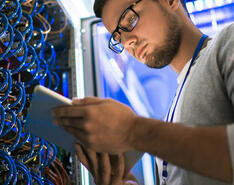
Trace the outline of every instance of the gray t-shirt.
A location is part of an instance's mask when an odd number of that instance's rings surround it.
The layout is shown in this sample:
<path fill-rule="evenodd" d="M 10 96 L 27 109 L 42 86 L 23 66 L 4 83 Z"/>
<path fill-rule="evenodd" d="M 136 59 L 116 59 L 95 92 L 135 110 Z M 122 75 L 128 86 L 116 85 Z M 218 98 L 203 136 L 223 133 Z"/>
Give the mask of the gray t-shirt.
<path fill-rule="evenodd" d="M 231 24 L 220 32 L 215 38 L 208 42 L 207 47 L 202 50 L 193 66 L 183 89 L 177 108 L 174 122 L 179 122 L 186 125 L 231 125 L 227 127 L 228 131 L 228 139 L 232 161 L 232 166 L 234 170 L 234 24 Z M 210 178 L 199 175 L 195 173 L 173 165 L 169 163 L 168 168 L 168 185 L 224 185 L 228 184 Z M 186 65 L 182 72 L 186 70 Z M 221 163 L 223 161 L 217 161 Z"/>

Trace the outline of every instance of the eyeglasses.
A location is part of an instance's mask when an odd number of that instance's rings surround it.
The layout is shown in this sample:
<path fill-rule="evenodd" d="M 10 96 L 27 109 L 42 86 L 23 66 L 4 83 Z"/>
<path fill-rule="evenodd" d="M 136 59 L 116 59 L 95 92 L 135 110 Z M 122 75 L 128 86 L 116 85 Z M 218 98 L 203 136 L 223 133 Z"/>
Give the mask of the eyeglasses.
<path fill-rule="evenodd" d="M 131 32 L 136 26 L 140 18 L 140 16 L 135 12 L 136 11 L 132 8 L 142 0 L 138 0 L 127 8 L 122 14 L 119 19 L 118 24 L 116 28 L 112 34 L 110 39 L 109 42 L 109 48 L 113 51 L 118 54 L 120 54 L 124 49 L 123 45 L 121 43 L 121 32 L 118 30 L 122 30 L 126 32 Z"/>

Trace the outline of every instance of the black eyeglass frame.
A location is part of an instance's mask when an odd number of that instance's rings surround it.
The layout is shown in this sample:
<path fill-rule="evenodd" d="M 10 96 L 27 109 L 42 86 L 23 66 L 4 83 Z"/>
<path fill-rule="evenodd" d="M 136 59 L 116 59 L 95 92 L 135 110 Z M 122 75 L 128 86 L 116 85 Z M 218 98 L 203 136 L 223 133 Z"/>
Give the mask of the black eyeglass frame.
<path fill-rule="evenodd" d="M 111 40 L 113 39 L 113 35 L 117 32 L 120 36 L 121 34 L 122 33 L 118 30 L 122 30 L 126 32 L 130 32 L 133 31 L 133 30 L 136 26 L 137 24 L 130 30 L 124 27 L 121 27 L 120 22 L 121 22 L 123 17 L 125 16 L 126 12 L 130 10 L 134 12 L 138 18 L 138 22 L 140 18 L 140 17 L 138 13 L 132 8 L 141 1 L 143 0 L 138 0 L 135 2 L 126 9 L 125 10 L 121 15 L 118 21 L 117 27 L 116 28 L 111 35 L 110 39 L 109 40 L 109 49 L 110 49 L 116 53 L 118 54 L 122 53 L 123 49 L 124 51 L 124 46 L 121 51 L 119 51 L 113 50 L 115 49 L 111 47 L 111 43 L 112 43 Z M 113 45 L 117 45 L 121 43 L 121 39 L 120 42 L 115 43 L 117 44 L 112 44 Z"/>

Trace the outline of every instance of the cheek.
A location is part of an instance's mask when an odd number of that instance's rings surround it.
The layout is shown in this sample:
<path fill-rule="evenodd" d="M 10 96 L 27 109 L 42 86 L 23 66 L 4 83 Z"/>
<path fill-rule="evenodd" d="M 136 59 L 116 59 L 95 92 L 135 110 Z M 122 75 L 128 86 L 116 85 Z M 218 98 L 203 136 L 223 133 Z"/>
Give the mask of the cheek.
<path fill-rule="evenodd" d="M 144 10 L 148 10 L 140 12 L 140 19 L 139 24 L 137 30 L 136 30 L 139 34 L 140 39 L 144 39 L 149 43 L 153 43 L 157 45 L 162 45 L 164 42 L 168 29 L 168 17 L 165 12 L 161 10 L 158 6 L 154 5 L 154 8 L 153 6 L 149 4 L 148 7 L 144 7 Z"/>

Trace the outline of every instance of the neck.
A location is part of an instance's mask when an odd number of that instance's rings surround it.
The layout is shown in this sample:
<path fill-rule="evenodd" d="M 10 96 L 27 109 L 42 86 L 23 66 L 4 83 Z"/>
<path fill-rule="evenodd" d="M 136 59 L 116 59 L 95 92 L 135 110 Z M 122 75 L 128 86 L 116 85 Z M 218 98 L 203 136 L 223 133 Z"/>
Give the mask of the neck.
<path fill-rule="evenodd" d="M 181 44 L 180 46 L 177 54 L 172 61 L 170 65 L 173 70 L 177 73 L 179 74 L 188 61 L 192 58 L 196 48 L 202 36 L 203 35 L 201 31 L 197 28 L 190 22 L 187 24 L 185 24 L 185 26 L 182 32 Z M 206 39 L 202 47 L 202 48 L 206 47 L 207 43 L 209 39 Z"/>

